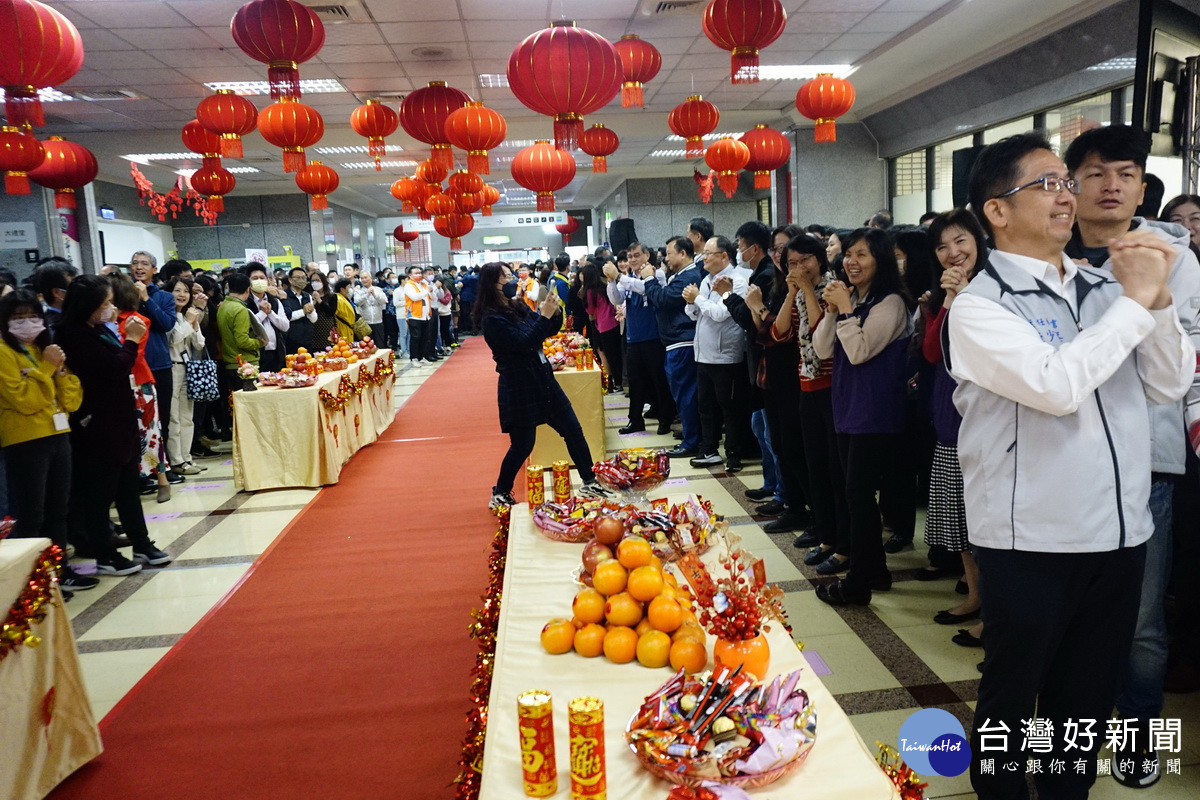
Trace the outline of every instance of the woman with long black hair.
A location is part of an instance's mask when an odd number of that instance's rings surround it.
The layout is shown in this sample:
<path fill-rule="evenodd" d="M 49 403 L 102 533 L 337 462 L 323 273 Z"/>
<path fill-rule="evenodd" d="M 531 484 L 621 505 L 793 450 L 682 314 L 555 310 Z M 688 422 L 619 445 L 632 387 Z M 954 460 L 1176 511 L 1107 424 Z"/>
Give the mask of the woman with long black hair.
<path fill-rule="evenodd" d="M 621 345 L 622 338 L 615 308 L 609 299 L 601 264 L 593 260 L 583 267 L 581 297 L 588 313 L 590 338 L 608 375 L 608 393 L 620 391 L 623 379 L 623 363 Z"/>
<path fill-rule="evenodd" d="M 473 307 L 474 323 L 491 349 L 498 374 L 498 404 L 501 430 L 510 436 L 510 447 L 502 462 L 490 504 L 491 509 L 514 504 L 512 488 L 521 466 L 533 451 L 538 425 L 548 424 L 562 437 L 583 482 L 577 494 L 590 497 L 607 497 L 609 493 L 596 482 L 592 470 L 593 460 L 580 424 L 543 353 L 542 342 L 560 330 L 561 314 L 557 293 L 549 291 L 535 313 L 515 297 L 515 278 L 509 265 L 492 261 L 481 268 L 478 295 Z"/>

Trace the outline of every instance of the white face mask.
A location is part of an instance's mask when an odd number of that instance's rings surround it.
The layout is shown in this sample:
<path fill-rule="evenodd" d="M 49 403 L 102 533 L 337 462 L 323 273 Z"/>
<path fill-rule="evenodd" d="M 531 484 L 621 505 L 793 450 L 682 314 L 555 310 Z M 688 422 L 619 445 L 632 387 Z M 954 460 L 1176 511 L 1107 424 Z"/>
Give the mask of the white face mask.
<path fill-rule="evenodd" d="M 10 320 L 8 327 L 11 334 L 21 342 L 26 344 L 31 342 L 35 339 L 46 329 L 43 320 L 39 318 L 25 318 Z"/>
<path fill-rule="evenodd" d="M 268 282 L 264 279 L 257 279 L 252 281 L 251 282 L 251 288 L 255 293 L 262 294 L 268 289 Z"/>
<path fill-rule="evenodd" d="M 101 322 L 106 323 L 113 321 L 116 316 L 115 306 L 109 305 L 102 310 L 101 315 Z"/>

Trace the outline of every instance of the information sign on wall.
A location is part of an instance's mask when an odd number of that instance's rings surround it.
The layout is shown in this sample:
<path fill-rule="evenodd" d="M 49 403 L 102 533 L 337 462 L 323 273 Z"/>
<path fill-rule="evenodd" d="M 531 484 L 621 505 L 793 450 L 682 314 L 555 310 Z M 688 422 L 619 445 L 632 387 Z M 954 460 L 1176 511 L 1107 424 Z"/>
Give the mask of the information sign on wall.
<path fill-rule="evenodd" d="M 37 239 L 36 222 L 5 222 L 0 224 L 0 249 L 24 249 L 37 247 Z"/>

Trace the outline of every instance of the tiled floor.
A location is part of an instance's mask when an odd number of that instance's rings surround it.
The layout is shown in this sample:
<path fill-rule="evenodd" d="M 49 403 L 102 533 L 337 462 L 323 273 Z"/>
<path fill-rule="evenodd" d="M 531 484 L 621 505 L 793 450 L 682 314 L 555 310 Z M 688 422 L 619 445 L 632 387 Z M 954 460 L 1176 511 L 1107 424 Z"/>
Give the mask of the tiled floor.
<path fill-rule="evenodd" d="M 735 477 L 716 470 L 691 468 L 685 458 L 672 461 L 672 476 L 686 478 L 686 486 L 674 488 L 711 498 L 718 511 L 729 516 L 744 545 L 765 559 L 769 580 L 782 584 L 790 620 L 811 664 L 847 712 L 869 746 L 879 739 L 894 745 L 901 723 L 916 709 L 937 705 L 969 722 L 977 689 L 979 650 L 964 649 L 949 642 L 957 627 L 933 624 L 932 614 L 959 603 L 951 581 L 916 582 L 910 572 L 925 564 L 920 550 L 888 556 L 897 582 L 892 592 L 877 595 L 870 608 L 833 609 L 820 602 L 813 593 L 815 570 L 802 564 L 790 534 L 770 536 L 750 515 L 754 506 L 741 492 L 761 484 L 761 467 L 754 463 Z M 314 490 L 275 490 L 248 495 L 234 492 L 229 457 L 205 461 L 208 471 L 189 480 L 204 489 L 176 492 L 173 500 L 160 506 L 149 499 L 145 507 L 153 538 L 178 558 L 171 566 L 122 578 L 104 578 L 98 589 L 80 593 L 67 605 L 75 626 L 87 686 L 98 717 L 106 713 L 186 631 L 236 585 L 251 564 L 318 491 Z M 1183 718 L 1182 775 L 1166 775 L 1154 788 L 1139 794 L 1102 777 L 1090 795 L 1101 800 L 1139 796 L 1168 800 L 1200 797 L 1200 700 L 1194 695 L 1169 695 L 1163 716 Z M 626 401 L 620 394 L 606 397 L 609 451 L 625 446 L 672 446 L 670 436 L 620 437 L 616 429 L 625 423 Z M 973 797 L 967 778 L 930 778 L 926 797 Z M 405 365 L 397 377 L 396 403 L 401 406 L 434 369 L 411 370 Z"/>

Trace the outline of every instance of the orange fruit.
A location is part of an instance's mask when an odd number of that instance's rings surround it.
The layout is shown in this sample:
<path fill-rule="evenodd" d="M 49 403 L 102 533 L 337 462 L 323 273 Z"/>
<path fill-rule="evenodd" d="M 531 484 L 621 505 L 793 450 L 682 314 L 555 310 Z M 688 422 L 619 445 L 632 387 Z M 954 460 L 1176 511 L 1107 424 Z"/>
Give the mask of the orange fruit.
<path fill-rule="evenodd" d="M 637 537 L 629 537 L 621 540 L 617 548 L 617 559 L 621 565 L 629 569 L 634 569 L 638 567 L 649 565 L 653 554 L 650 542 Z"/>
<path fill-rule="evenodd" d="M 655 629 L 668 633 L 675 631 L 680 627 L 683 621 L 682 610 L 676 601 L 666 597 L 660 596 L 652 599 L 647 610 L 647 617 Z"/>
<path fill-rule="evenodd" d="M 636 633 L 640 636 L 649 631 L 655 629 L 648 617 L 644 617 L 637 625 L 635 629 Z"/>
<path fill-rule="evenodd" d="M 678 581 L 673 573 L 664 571 L 664 582 L 670 586 L 678 589 Z"/>
<path fill-rule="evenodd" d="M 703 670 L 707 664 L 708 656 L 704 644 L 687 639 L 677 639 L 670 645 L 669 656 L 669 662 L 672 669 L 677 671 L 682 668 L 686 674 L 692 674 Z"/>
<path fill-rule="evenodd" d="M 627 593 L 623 592 L 609 597 L 604 609 L 606 619 L 614 625 L 631 627 L 636 626 L 643 616 L 642 607 L 640 603 Z"/>
<path fill-rule="evenodd" d="M 672 637 L 674 641 L 689 640 L 697 643 L 701 645 L 705 645 L 707 635 L 701 626 L 693 621 L 685 621 L 680 627 L 675 630 Z"/>
<path fill-rule="evenodd" d="M 624 591 L 626 587 L 628 572 L 617 560 L 607 560 L 598 564 L 593 573 L 593 587 L 604 596 L 611 596 Z"/>
<path fill-rule="evenodd" d="M 297 354 L 306 354 L 309 352 L 306 348 L 302 347 L 301 347 L 296 350 Z"/>
<path fill-rule="evenodd" d="M 665 632 L 654 630 L 643 635 L 637 640 L 636 655 L 639 663 L 649 668 L 660 668 L 666 666 L 669 660 L 672 643 L 670 638 Z"/>
<path fill-rule="evenodd" d="M 570 651 L 573 645 L 576 629 L 571 621 L 563 619 L 552 619 L 543 627 L 540 638 L 543 647 L 549 654 L 562 654 Z"/>
<path fill-rule="evenodd" d="M 603 642 L 608 630 L 604 626 L 594 623 L 590 623 L 579 629 L 574 636 L 574 649 L 579 655 L 590 658 L 600 656 L 603 651 Z"/>
<path fill-rule="evenodd" d="M 639 639 L 636 633 L 632 628 L 621 626 L 615 626 L 606 633 L 603 642 L 603 651 L 605 656 L 614 663 L 622 664 L 630 662 L 635 658 Z"/>
<path fill-rule="evenodd" d="M 585 588 L 578 592 L 573 601 L 572 609 L 575 617 L 584 623 L 600 623 L 604 618 L 605 597 L 594 588 Z"/>
<path fill-rule="evenodd" d="M 652 553 L 650 558 L 649 565 L 655 567 L 661 571 L 663 567 L 663 563 L 661 559 L 656 555 Z"/>
<path fill-rule="evenodd" d="M 647 602 L 658 596 L 663 591 L 663 584 L 661 571 L 649 565 L 634 568 L 628 577 L 626 590 L 636 599 L 643 602 Z"/>

